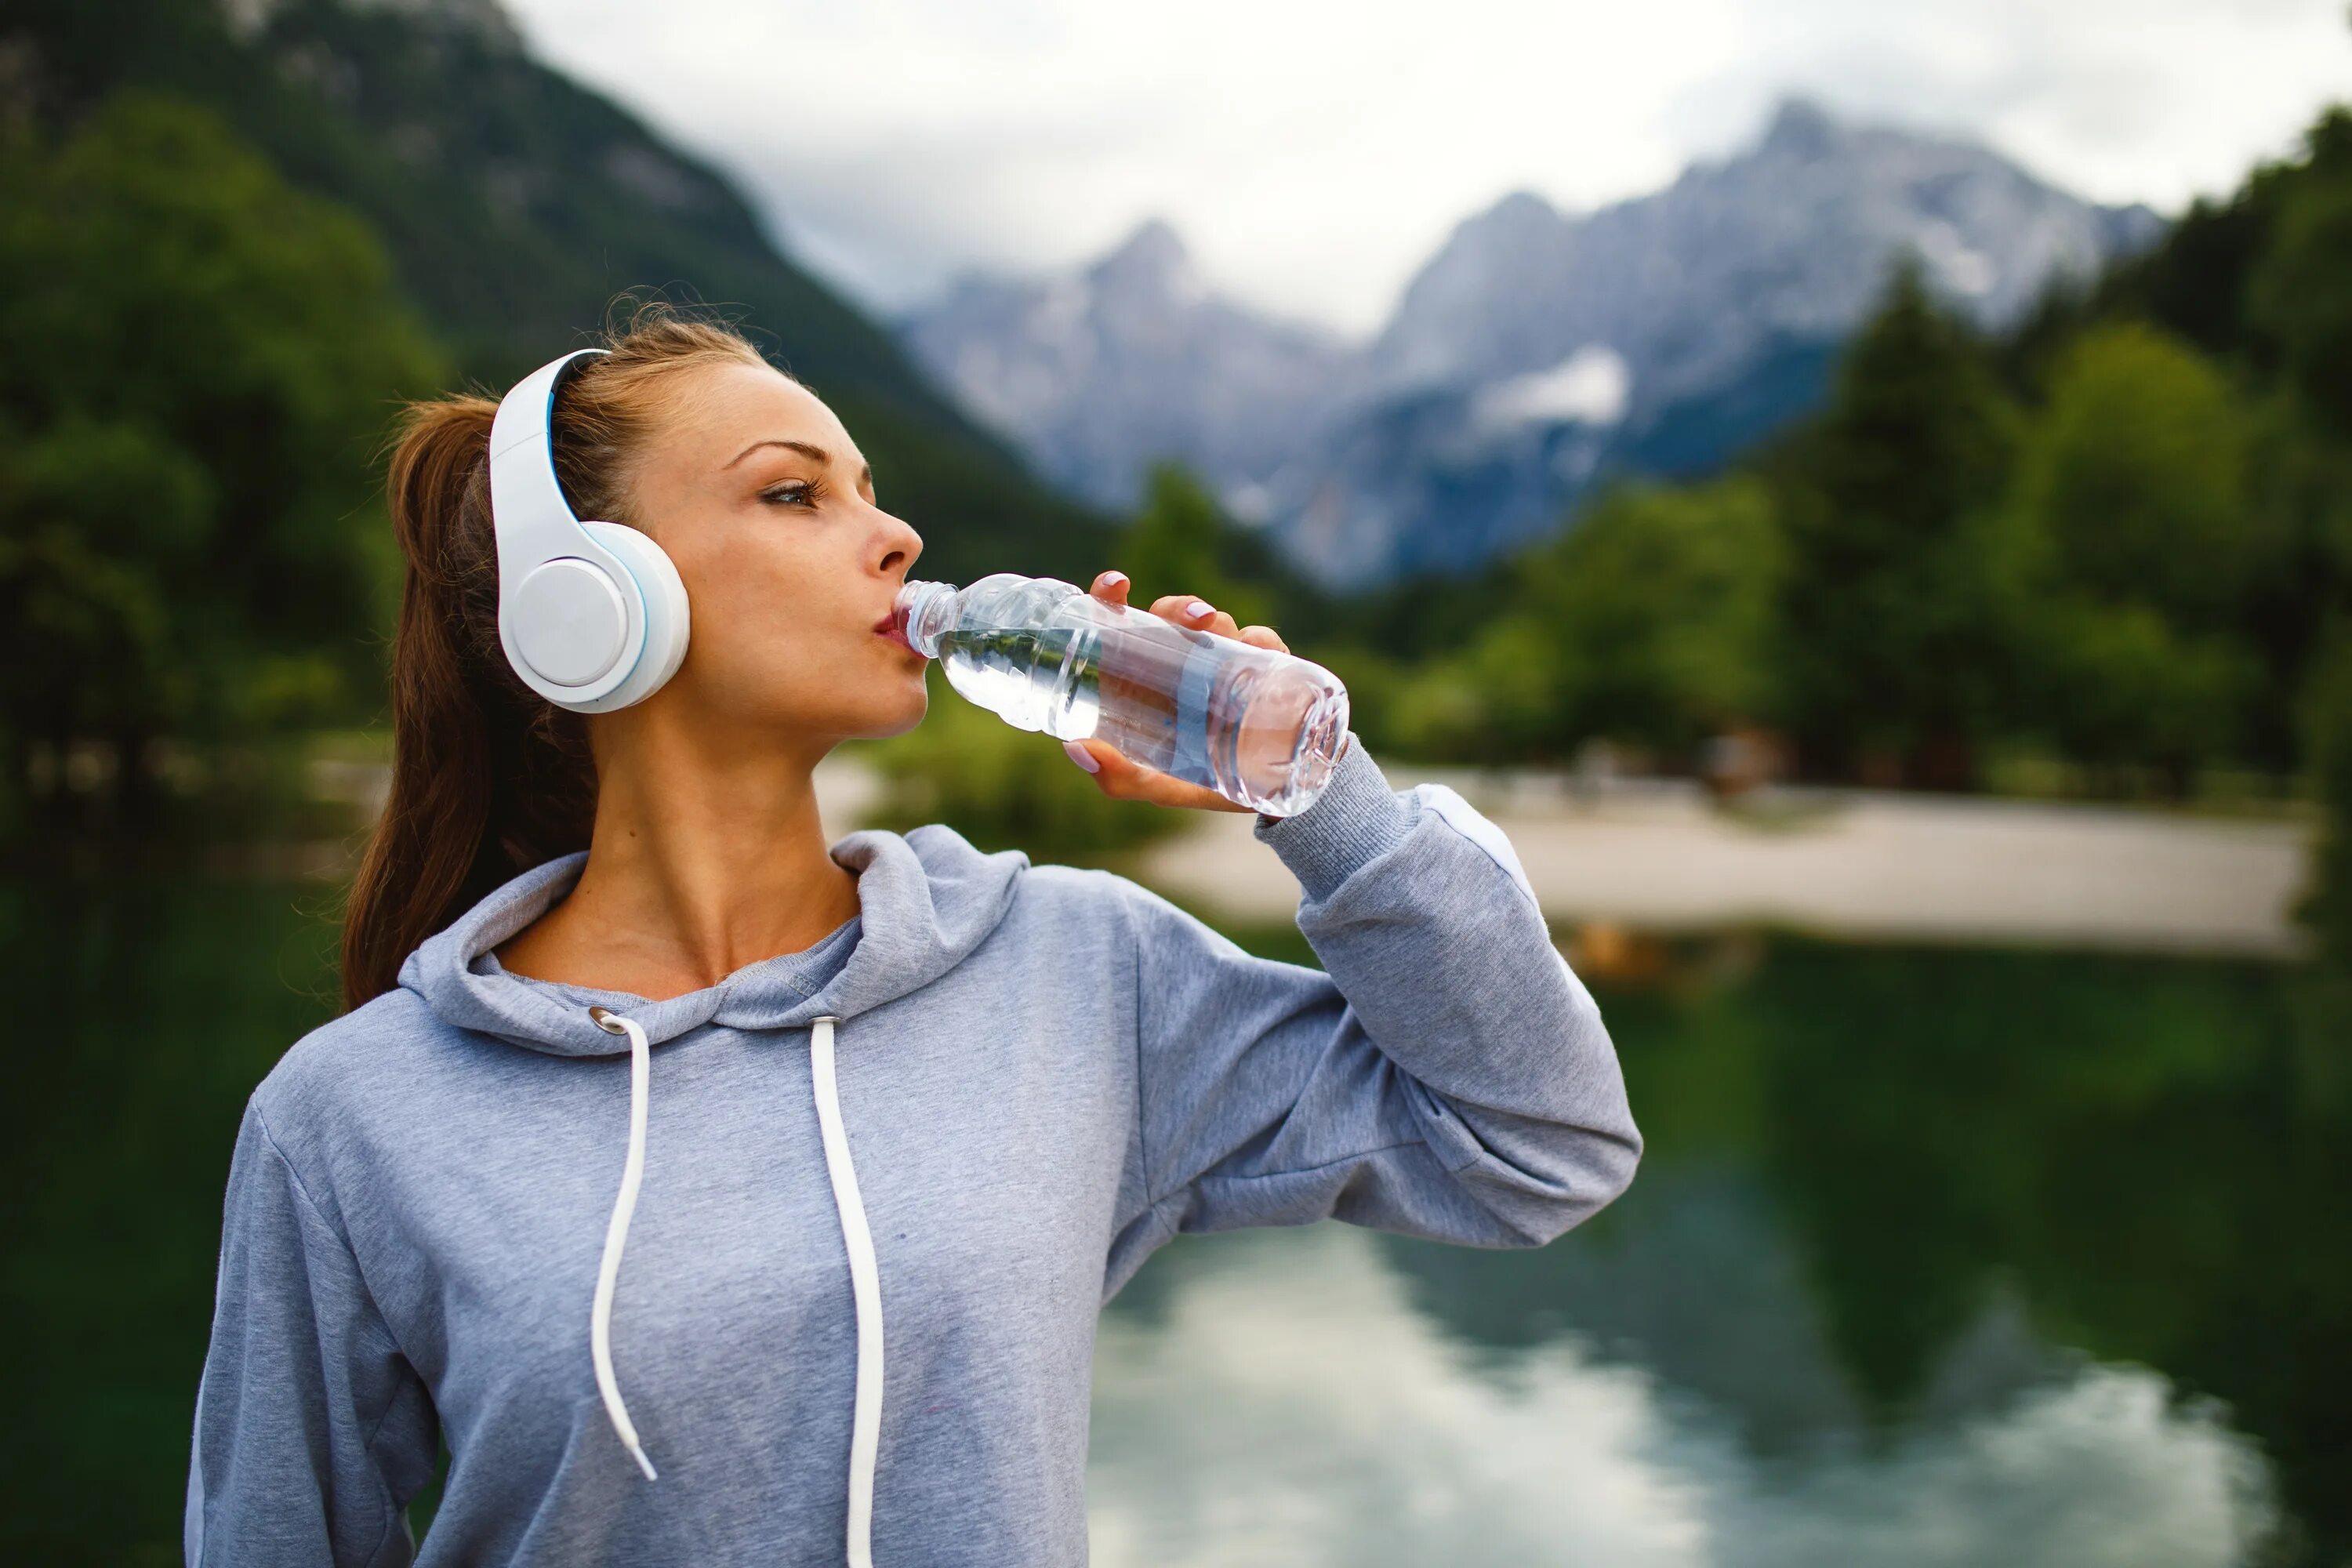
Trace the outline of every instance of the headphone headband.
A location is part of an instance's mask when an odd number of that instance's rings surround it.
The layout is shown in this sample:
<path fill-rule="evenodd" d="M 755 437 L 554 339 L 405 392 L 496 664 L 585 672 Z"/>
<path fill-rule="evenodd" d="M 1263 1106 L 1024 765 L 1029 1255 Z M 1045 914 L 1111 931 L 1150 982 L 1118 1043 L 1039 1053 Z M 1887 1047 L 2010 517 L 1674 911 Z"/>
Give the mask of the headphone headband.
<path fill-rule="evenodd" d="M 605 352 L 587 349 L 555 359 L 519 382 L 500 402 L 489 437 L 491 501 L 502 590 L 520 581 L 540 563 L 574 554 L 595 560 L 595 551 L 563 493 L 554 468 L 551 440 L 552 406 L 561 384 L 583 361 Z"/>

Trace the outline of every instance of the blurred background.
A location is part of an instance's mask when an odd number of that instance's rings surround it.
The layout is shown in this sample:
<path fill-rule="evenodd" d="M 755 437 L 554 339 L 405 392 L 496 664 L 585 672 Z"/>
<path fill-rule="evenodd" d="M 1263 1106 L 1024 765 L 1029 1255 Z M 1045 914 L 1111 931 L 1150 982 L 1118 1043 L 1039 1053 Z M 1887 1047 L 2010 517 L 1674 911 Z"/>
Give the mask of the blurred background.
<path fill-rule="evenodd" d="M 1109 1310 L 1099 1347 L 1091 1490 L 1096 1561 L 1126 1564 L 2345 1564 L 2352 1552 L 2352 30 L 2336 0 L 1865 5 L 1855 0 L 1663 0 L 1634 17 L 1570 6 L 775 5 L 721 0 L 12 0 L 0 14 L 0 954 L 14 1027 L 0 1158 L 0 1556 L 21 1563 L 173 1562 L 233 1128 L 253 1083 L 333 1005 L 337 903 L 382 787 L 393 556 L 375 486 L 399 399 L 511 378 L 583 339 L 626 288 L 722 306 L 840 410 L 938 577 L 1128 569 L 1142 595 L 1197 592 L 1337 669 L 1391 780 L 1452 782 L 1510 831 L 1563 946 L 1606 1005 L 1651 1152 L 1628 1197 L 1550 1249 L 1489 1256 L 1330 1227 L 1172 1245 Z M 1112 867 L 1158 886 L 1256 951 L 1312 963 L 1290 920 L 1297 890 L 1237 820 L 1105 804 L 1050 743 L 964 706 L 941 686 L 919 731 L 837 754 L 821 779 L 830 827 L 949 821 L 982 846 Z"/>

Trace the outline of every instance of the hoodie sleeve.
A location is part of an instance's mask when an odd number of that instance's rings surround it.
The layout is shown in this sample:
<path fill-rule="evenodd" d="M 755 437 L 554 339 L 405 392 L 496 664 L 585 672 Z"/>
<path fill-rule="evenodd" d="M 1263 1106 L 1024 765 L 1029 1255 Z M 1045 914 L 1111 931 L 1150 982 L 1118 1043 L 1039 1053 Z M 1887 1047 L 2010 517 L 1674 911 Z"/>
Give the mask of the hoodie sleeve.
<path fill-rule="evenodd" d="M 1328 785 L 1307 812 L 1255 828 L 1303 884 L 1297 921 L 1328 973 L 1254 957 L 1164 900 L 1138 889 L 1142 1161 L 1155 1234 L 1338 1219 L 1427 1237 L 1494 1247 L 1542 1245 L 1601 1208 L 1628 1185 L 1641 1149 L 1613 1049 L 1592 998 L 1555 950 L 1517 856 L 1497 828 L 1444 785 L 1396 794 L 1352 735 Z"/>
<path fill-rule="evenodd" d="M 404 1509 L 431 1477 L 439 1443 L 429 1398 L 373 1307 L 342 1230 L 315 1201 L 266 1124 L 257 1104 L 248 1106 L 237 1140 L 228 1186 L 213 1333 L 198 1394 L 184 1542 L 189 1568 L 407 1564 L 414 1552 Z"/>

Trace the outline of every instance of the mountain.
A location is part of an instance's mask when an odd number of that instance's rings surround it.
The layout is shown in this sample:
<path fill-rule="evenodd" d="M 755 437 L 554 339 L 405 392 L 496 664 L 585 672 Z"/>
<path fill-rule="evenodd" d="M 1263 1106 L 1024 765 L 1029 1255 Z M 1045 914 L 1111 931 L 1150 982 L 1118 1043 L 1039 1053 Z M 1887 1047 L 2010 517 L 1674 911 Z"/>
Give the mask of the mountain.
<path fill-rule="evenodd" d="M 1999 154 L 1971 143 L 1841 121 L 1808 100 L 1783 103 L 1759 144 L 1732 160 L 1692 166 L 1667 190 L 1577 216 L 1559 214 L 1536 195 L 1517 195 L 1463 224 L 1413 279 L 1370 353 L 1375 383 L 1391 389 L 1497 384 L 1509 377 L 1544 374 L 1579 352 L 1603 348 L 1626 361 L 1631 376 L 1627 417 L 1726 385 L 1767 342 L 1840 337 L 1882 285 L 1889 260 L 1905 249 L 1917 254 L 1937 290 L 1987 328 L 2007 324 L 2032 305 L 2056 274 L 2091 275 L 2116 252 L 2152 244 L 2163 226 L 2147 208 L 2099 208 L 2046 185 Z"/>
<path fill-rule="evenodd" d="M 471 379 L 494 387 L 583 339 L 622 289 L 648 288 L 719 304 L 765 339 L 772 353 L 835 405 L 875 465 L 885 501 L 926 530 L 926 568 L 958 576 L 1009 567 L 1068 572 L 1099 565 L 1107 533 L 1090 515 L 1030 479 L 1018 457 L 934 389 L 890 335 L 779 252 L 746 201 L 720 174 L 663 140 L 625 110 L 533 59 L 497 0 L 15 0 L 0 16 L 0 81 L 12 109 L 52 128 L 68 126 L 110 91 L 159 91 L 204 105 L 270 159 L 289 180 L 351 208 L 383 238 L 405 291 Z"/>
<path fill-rule="evenodd" d="M 1554 530 L 1573 497 L 1608 472 L 1702 473 L 1810 408 L 1823 391 L 1837 345 L 1875 300 L 1895 258 L 1916 256 L 1938 295 L 1988 329 L 2012 323 L 2061 276 L 2093 277 L 2107 260 L 2154 242 L 2163 225 L 2147 208 L 2103 209 L 2046 185 L 1997 153 L 1968 142 L 1840 121 L 1815 103 L 1783 103 L 1756 146 L 1723 162 L 1694 165 L 1666 190 L 1578 216 L 1563 214 L 1532 195 L 1515 195 L 1463 224 L 1409 284 L 1392 318 L 1369 349 L 1365 398 L 1325 436 L 1325 460 L 1271 498 L 1291 548 L 1329 584 L 1465 567 Z M 1411 462 L 1400 483 L 1396 454 Z"/>
<path fill-rule="evenodd" d="M 1252 510 L 1249 487 L 1309 443 L 1361 364 L 1362 353 L 1329 333 L 1270 319 L 1213 293 L 1201 279 L 1176 233 L 1162 222 L 1150 222 L 1092 266 L 1063 276 L 1034 279 L 976 277 L 961 279 L 940 300 L 900 322 L 900 341 L 977 418 L 1019 445 L 1047 477 L 1091 502 L 1112 508 L 1131 507 L 1150 463 L 1169 457 L 1228 481 L 1227 503 Z"/>
<path fill-rule="evenodd" d="M 1667 189 L 1579 216 L 1520 193 L 1465 221 L 1413 278 L 1387 325 L 1361 349 L 1313 337 L 1311 351 L 1290 348 L 1306 331 L 1215 300 L 1194 283 L 1127 300 L 1113 356 L 1100 350 L 1086 282 L 995 284 L 902 325 L 902 339 L 977 416 L 1020 445 L 1045 471 L 1095 495 L 1120 494 L 1152 457 L 1192 461 L 1327 585 L 1352 588 L 1416 572 L 1461 572 L 1556 529 L 1576 497 L 1610 472 L 1702 473 L 1809 409 L 1821 396 L 1839 343 L 1870 307 L 1897 257 L 1916 255 L 1938 294 L 1988 328 L 2011 323 L 2061 275 L 2093 275 L 2109 259 L 2152 244 L 2163 224 L 2145 207 L 2101 208 L 2053 188 L 1983 146 L 1902 130 L 1849 123 L 1802 100 L 1782 104 L 1757 144 L 1730 159 L 1694 165 Z M 1057 331 L 1087 352 L 1049 352 L 1038 346 Z M 1205 439 L 1207 421 L 1248 433 L 1244 439 Z M 1219 322 L 1214 357 L 1194 324 Z M 1152 248 L 1181 255 L 1172 237 L 1151 231 Z M 1049 299 L 1080 301 L 1057 316 Z"/>

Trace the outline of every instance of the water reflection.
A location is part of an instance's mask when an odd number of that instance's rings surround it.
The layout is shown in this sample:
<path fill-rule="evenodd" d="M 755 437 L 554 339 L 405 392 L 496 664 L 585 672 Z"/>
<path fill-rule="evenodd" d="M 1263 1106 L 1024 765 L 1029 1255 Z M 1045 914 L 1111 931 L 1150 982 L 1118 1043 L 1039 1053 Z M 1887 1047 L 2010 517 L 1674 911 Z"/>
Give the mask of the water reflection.
<path fill-rule="evenodd" d="M 1990 1310 L 1937 1369 L 1961 1397 L 1878 1440 L 1811 1444 L 1802 1458 L 1761 1454 L 1743 1437 L 1744 1411 L 1685 1389 L 1654 1369 L 1601 1352 L 1578 1331 L 1499 1352 L 1458 1340 L 1415 1303 L 1409 1280 L 1370 1237 L 1334 1226 L 1182 1244 L 1157 1311 L 1108 1319 L 1097 1361 L 1092 1496 L 1095 1561 L 1104 1568 L 1424 1564 L 1434 1562 L 1789 1568 L 1819 1564 L 2227 1564 L 2241 1562 L 2269 1520 L 2261 1461 L 2210 1408 L 2180 1405 L 2157 1373 L 2076 1363 L 2061 1372 L 2011 1312 Z M 1806 1373 L 1730 1360 L 1727 1393 L 1774 1404 L 1808 1384 Z M 1728 1281 L 1698 1318 L 1738 1319 L 1736 1287 Z M 1987 1397 L 1985 1372 L 2008 1393 Z M 1769 1351 L 1772 1330 L 1747 1342 Z"/>
<path fill-rule="evenodd" d="M 316 885 L 193 881 L 129 874 L 0 882 L 0 994 L 8 997 L 7 1089 L 0 1097 L 0 1319 L 9 1349 L 0 1371 L 0 1562 L 105 1565 L 175 1563 L 195 1387 L 208 1331 L 228 1157 L 246 1096 L 289 1044 L 331 1012 L 332 932 L 320 918 L 332 895 Z"/>
<path fill-rule="evenodd" d="M 1302 1253 L 1290 1305 L 1244 1304 L 1227 1274 L 1284 1278 L 1283 1237 L 1187 1243 L 1146 1270 L 1117 1310 L 1101 1367 L 1105 1413 L 1131 1358 L 1192 1365 L 1204 1405 L 1227 1400 L 1229 1352 L 1174 1349 L 1182 1333 L 1243 1346 L 1260 1333 L 1286 1335 L 1297 1367 L 1366 1386 L 1407 1365 L 1493 1407 L 1463 1426 L 1404 1400 L 1385 1426 L 1357 1426 L 1344 1463 L 1317 1461 L 1299 1436 L 1258 1447 L 1242 1440 L 1255 1397 L 1204 1413 L 1149 1408 L 1107 1423 L 1098 1437 L 1104 1542 L 1139 1561 L 1401 1561 L 1429 1544 L 1411 1523 L 1433 1476 L 1459 1530 L 1499 1531 L 1493 1561 L 2330 1563 L 2352 1547 L 2352 1255 L 2342 1246 L 2341 1199 L 2352 1178 L 2352 994 L 2316 971 L 2055 954 L 1862 949 L 1785 942 L 1704 943 L 1605 997 L 1652 1152 L 1631 1194 L 1586 1229 L 1539 1253 L 1486 1253 L 1358 1237 Z M 1244 1492 L 1381 1522 L 1359 1540 L 1322 1518 L 1312 1536 L 1347 1543 L 1325 1557 L 1266 1547 L 1224 1500 Z M 1343 1398 L 1298 1385 L 1264 1419 L 1278 1433 Z M 1203 1467 L 1214 1476 L 1197 1516 L 1125 1483 L 1141 1474 L 1181 1493 Z M 1337 1330 L 1338 1300 L 1406 1317 L 1381 1332 Z M 1190 1433 L 1215 1429 L 1179 1459 L 1154 1432 Z M 1423 1454 L 1423 1425 L 1474 1470 Z M 1607 1476 L 1608 1510 L 1584 1498 L 1587 1476 Z M 1294 1310 L 1312 1326 L 1276 1330 L 1259 1319 Z M 1381 1348 L 1343 1365 L 1359 1339 Z"/>

